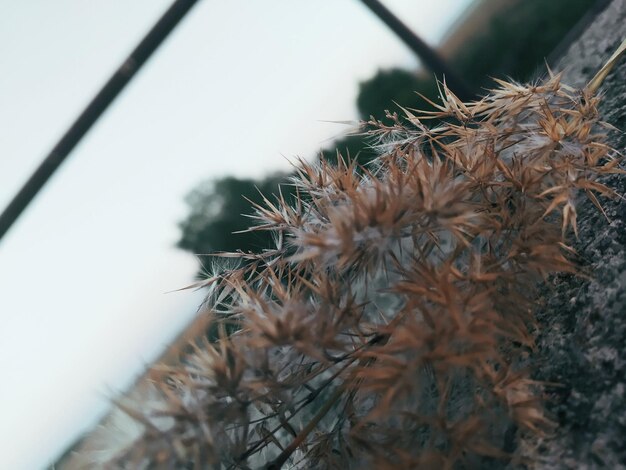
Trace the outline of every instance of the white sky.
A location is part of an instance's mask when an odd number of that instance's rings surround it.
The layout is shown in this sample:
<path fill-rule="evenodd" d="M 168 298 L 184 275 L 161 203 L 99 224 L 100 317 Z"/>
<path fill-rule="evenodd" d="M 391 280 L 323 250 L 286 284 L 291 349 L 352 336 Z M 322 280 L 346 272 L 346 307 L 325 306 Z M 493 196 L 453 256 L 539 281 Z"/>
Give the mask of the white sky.
<path fill-rule="evenodd" d="M 357 0 L 204 0 L 194 9 L 79 146 L 0 244 L 0 367 L 3 379 L 0 388 L 0 469 L 42 469 L 101 415 L 113 390 L 121 390 L 189 321 L 201 299 L 201 293 L 164 293 L 190 283 L 197 268 L 195 257 L 173 248 L 180 234 L 176 224 L 187 214 L 183 198 L 200 181 L 229 174 L 257 177 L 288 166 L 282 155 L 311 157 L 343 128 L 320 120 L 356 120 L 355 100 L 359 82 L 371 77 L 377 68 L 418 66 L 412 54 Z M 6 204 L 72 121 L 172 0 L 0 0 L 0 210 Z M 435 44 L 470 0 L 385 0 L 385 4 L 428 41 Z"/>

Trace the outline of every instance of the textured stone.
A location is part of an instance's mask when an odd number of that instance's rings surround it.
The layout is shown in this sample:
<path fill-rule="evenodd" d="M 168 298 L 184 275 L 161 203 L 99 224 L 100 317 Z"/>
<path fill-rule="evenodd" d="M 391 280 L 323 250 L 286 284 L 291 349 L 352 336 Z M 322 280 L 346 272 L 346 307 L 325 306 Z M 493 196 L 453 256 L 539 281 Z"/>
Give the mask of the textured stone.
<path fill-rule="evenodd" d="M 544 439 L 522 442 L 526 452 L 536 455 L 538 459 L 533 468 L 548 469 L 626 469 L 626 204 L 624 200 L 602 200 L 610 222 L 583 196 L 579 205 L 579 240 L 575 245 L 581 263 L 590 279 L 564 275 L 553 278 L 543 290 L 542 307 L 538 313 L 540 326 L 535 377 L 540 380 L 561 383 L 561 387 L 548 387 L 548 409 L 558 424 L 553 436 Z M 565 71 L 564 82 L 582 88 L 615 50 L 626 36 L 626 0 L 615 0 L 595 20 L 579 39 L 573 43 L 556 68 Z M 604 96 L 600 109 L 603 119 L 621 129 L 626 129 L 626 58 L 622 60 L 602 85 Z M 626 175 L 615 175 L 602 180 L 621 195 L 626 194 Z M 626 154 L 626 138 L 622 132 L 611 132 L 610 145 Z"/>

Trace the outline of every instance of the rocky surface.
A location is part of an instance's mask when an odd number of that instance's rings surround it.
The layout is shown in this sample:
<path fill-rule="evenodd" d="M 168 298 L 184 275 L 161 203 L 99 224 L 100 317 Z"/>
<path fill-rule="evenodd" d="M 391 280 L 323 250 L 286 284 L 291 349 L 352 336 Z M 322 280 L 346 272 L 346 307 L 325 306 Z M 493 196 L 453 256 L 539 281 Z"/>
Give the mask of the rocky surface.
<path fill-rule="evenodd" d="M 571 276 L 557 276 L 543 290 L 543 306 L 538 315 L 540 326 L 535 379 L 561 383 L 562 386 L 547 389 L 548 409 L 559 426 L 550 438 L 523 443 L 526 452 L 538 456 L 533 468 L 548 469 L 626 469 L 626 200 L 602 201 L 610 222 L 584 196 L 579 203 L 579 241 L 574 245 L 579 254 L 581 263 L 591 279 Z M 558 69 L 566 71 L 563 82 L 581 87 L 595 74 L 626 36 L 626 0 L 614 0 L 610 5 L 571 46 L 559 63 Z M 626 131 L 626 58 L 622 60 L 603 84 L 604 97 L 600 109 L 603 119 L 621 129 Z M 626 194 L 626 175 L 616 175 L 604 180 L 620 194 Z M 626 155 L 626 136 L 620 132 L 612 132 L 609 144 Z"/>

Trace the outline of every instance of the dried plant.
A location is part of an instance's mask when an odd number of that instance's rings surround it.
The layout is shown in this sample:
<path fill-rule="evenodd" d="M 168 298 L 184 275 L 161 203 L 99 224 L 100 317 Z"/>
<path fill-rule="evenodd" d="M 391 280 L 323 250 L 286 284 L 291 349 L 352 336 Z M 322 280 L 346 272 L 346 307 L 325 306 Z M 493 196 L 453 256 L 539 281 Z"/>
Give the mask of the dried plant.
<path fill-rule="evenodd" d="M 155 408 L 127 410 L 144 428 L 143 436 L 109 462 L 112 468 L 475 468 L 487 459 L 511 459 L 514 455 L 511 437 L 518 432 L 547 433 L 554 426 L 541 407 L 542 384 L 530 379 L 528 358 L 532 352 L 536 285 L 554 272 L 577 272 L 567 238 L 576 232 L 576 198 L 584 192 L 602 212 L 599 196 L 617 197 L 597 177 L 620 172 L 618 155 L 606 144 L 597 110 L 596 86 L 577 91 L 562 83 L 560 74 L 529 86 L 497 80 L 499 86 L 478 102 L 462 103 L 443 83 L 436 111 L 424 113 L 403 108 L 401 116 L 390 113 L 391 125 L 373 120 L 365 125 L 380 156 L 366 168 L 345 157 L 338 164 L 298 162 L 292 183 L 298 190 L 293 202 L 280 195 L 253 208 L 254 230 L 273 232 L 276 248 L 256 254 L 239 252 L 218 255 L 243 261 L 237 267 L 220 271 L 195 286 L 209 289 L 207 304 L 218 339 L 197 341 L 179 365 L 162 369 L 158 383 L 163 399 Z"/>

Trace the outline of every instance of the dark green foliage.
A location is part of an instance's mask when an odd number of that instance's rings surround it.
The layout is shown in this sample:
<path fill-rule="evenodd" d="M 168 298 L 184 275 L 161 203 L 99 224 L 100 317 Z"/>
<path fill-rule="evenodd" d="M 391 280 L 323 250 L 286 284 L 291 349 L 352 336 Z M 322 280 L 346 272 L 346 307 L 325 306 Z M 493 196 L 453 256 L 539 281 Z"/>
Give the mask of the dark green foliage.
<path fill-rule="evenodd" d="M 186 200 L 191 212 L 180 225 L 182 236 L 178 243 L 179 247 L 197 254 L 209 254 L 221 251 L 251 250 L 257 252 L 271 247 L 271 239 L 264 233 L 257 232 L 233 233 L 247 229 L 250 225 L 250 220 L 241 215 L 252 213 L 249 200 L 260 201 L 260 193 L 269 195 L 278 193 L 279 183 L 284 182 L 285 175 L 271 175 L 263 180 L 240 179 L 229 177 L 203 183 L 197 187 L 187 196 Z M 282 185 L 281 189 L 286 198 L 292 192 L 291 186 Z"/>
<path fill-rule="evenodd" d="M 384 118 L 386 110 L 397 110 L 396 103 L 404 107 L 424 108 L 424 101 L 418 93 L 433 99 L 437 96 L 437 88 L 434 76 L 428 73 L 417 74 L 406 70 L 398 69 L 379 70 L 374 77 L 360 84 L 360 90 L 357 100 L 357 106 L 362 119 L 369 119 L 371 115 L 379 119 Z"/>

